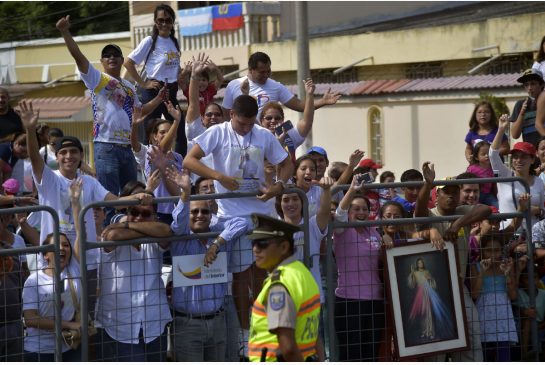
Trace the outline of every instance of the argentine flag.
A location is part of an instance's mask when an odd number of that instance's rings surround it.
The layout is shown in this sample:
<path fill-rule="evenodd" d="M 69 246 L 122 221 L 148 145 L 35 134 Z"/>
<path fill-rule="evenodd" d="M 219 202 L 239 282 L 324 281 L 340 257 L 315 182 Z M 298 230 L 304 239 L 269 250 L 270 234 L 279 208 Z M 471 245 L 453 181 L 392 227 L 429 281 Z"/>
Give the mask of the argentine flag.
<path fill-rule="evenodd" d="M 183 10 L 178 10 L 180 29 L 180 34 L 182 37 L 187 36 L 194 36 L 202 34 L 211 33 L 212 31 L 212 5 L 207 7 L 203 7 Z"/>

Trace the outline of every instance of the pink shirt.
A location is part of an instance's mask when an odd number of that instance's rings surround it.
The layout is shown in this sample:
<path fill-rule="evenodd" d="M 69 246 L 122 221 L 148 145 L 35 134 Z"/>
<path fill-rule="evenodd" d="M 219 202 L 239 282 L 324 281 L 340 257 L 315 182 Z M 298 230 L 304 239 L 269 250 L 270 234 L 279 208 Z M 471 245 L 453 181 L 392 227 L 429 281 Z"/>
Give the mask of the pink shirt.
<path fill-rule="evenodd" d="M 381 237 L 375 227 L 364 228 L 363 233 L 358 233 L 355 228 L 347 228 L 342 233 L 334 232 L 334 249 L 338 270 L 338 286 L 335 292 L 337 297 L 350 299 L 373 300 L 379 300 L 383 299 L 383 285 L 380 279 L 379 268 L 379 261 L 381 242 Z"/>
<path fill-rule="evenodd" d="M 470 172 L 476 175 L 481 178 L 490 178 L 494 177 L 493 171 L 491 166 L 488 168 L 484 168 L 482 167 L 478 164 L 472 164 L 467 168 L 467 172 Z M 484 184 L 480 184 L 480 192 L 484 194 L 487 193 L 492 193 L 492 183 L 482 183 Z"/>

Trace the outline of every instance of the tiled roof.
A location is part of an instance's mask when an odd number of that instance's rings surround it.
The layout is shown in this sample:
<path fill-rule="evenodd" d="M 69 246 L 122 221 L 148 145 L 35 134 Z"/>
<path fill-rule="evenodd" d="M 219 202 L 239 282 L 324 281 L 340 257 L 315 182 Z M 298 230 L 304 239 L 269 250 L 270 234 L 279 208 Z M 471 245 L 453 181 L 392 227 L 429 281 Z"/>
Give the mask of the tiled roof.
<path fill-rule="evenodd" d="M 81 111 L 82 109 L 90 107 L 91 104 L 90 97 L 54 97 L 32 98 L 24 99 L 28 102 L 32 102 L 34 110 L 40 110 L 40 119 L 61 119 L 70 118 Z"/>

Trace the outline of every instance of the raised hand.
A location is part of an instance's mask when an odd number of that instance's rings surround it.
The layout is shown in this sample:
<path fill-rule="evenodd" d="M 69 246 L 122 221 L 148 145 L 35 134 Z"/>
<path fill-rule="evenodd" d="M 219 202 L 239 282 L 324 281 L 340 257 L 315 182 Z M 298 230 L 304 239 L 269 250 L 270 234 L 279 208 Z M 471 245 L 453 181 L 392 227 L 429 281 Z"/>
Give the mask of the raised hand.
<path fill-rule="evenodd" d="M 482 268 L 482 271 L 485 272 L 490 268 L 492 263 L 492 259 L 484 259 L 480 261 L 480 264 Z"/>
<path fill-rule="evenodd" d="M 191 191 L 191 184 L 190 175 L 188 170 L 184 168 L 180 171 L 172 166 L 168 166 L 166 170 L 166 177 L 173 182 L 180 188 L 187 192 Z"/>
<path fill-rule="evenodd" d="M 70 19 L 70 15 L 65 16 L 67 17 L 63 17 L 58 20 L 56 24 L 56 27 L 61 33 L 65 31 L 69 30 L 70 26 L 71 26 Z"/>
<path fill-rule="evenodd" d="M 148 177 L 146 181 L 146 190 L 149 191 L 155 191 L 155 190 L 159 185 L 161 181 L 161 177 L 160 172 L 159 170 L 154 170 Z"/>
<path fill-rule="evenodd" d="M 349 160 L 349 166 L 354 167 L 360 162 L 363 157 L 365 153 L 365 152 L 359 149 L 357 149 L 350 155 Z"/>
<path fill-rule="evenodd" d="M 363 174 L 357 174 L 353 176 L 353 177 L 350 188 L 354 190 L 358 191 L 363 189 Z"/>
<path fill-rule="evenodd" d="M 318 181 L 313 181 L 313 183 L 315 183 L 319 186 L 324 190 L 329 190 L 335 183 L 335 182 L 332 178 L 323 176 L 318 183 Z"/>
<path fill-rule="evenodd" d="M 175 108 L 169 99 L 166 103 L 165 101 L 165 106 L 167 107 L 167 111 L 175 120 L 179 122 L 181 120 L 182 114 L 179 105 L 176 105 Z"/>
<path fill-rule="evenodd" d="M 435 178 L 435 175 L 434 164 L 428 161 L 426 163 L 425 161 L 422 167 L 422 172 L 425 180 L 428 184 L 432 184 Z"/>
<path fill-rule="evenodd" d="M 166 156 L 161 150 L 159 147 L 155 146 L 151 146 L 148 150 L 147 155 L 149 162 L 153 164 L 158 170 L 163 171 L 166 167 L 168 163 L 168 160 Z"/>
<path fill-rule="evenodd" d="M 36 113 L 34 112 L 32 102 L 28 103 L 24 100 L 18 103 L 19 109 L 19 115 L 22 121 L 23 125 L 27 130 L 32 129 L 36 129 L 38 123 L 39 115 L 39 109 Z"/>
<path fill-rule="evenodd" d="M 142 117 L 142 109 L 140 106 L 136 106 L 136 104 L 133 108 L 132 121 L 134 126 L 140 125 L 145 119 L 145 117 Z"/>
<path fill-rule="evenodd" d="M 508 276 L 512 270 L 514 265 L 513 259 L 509 257 L 510 258 L 505 259 L 500 265 L 500 269 L 505 276 Z"/>
<path fill-rule="evenodd" d="M 498 121 L 498 127 L 502 129 L 502 130 L 506 129 L 510 122 L 509 121 L 509 116 L 506 114 L 502 114 L 504 115 L 501 115 Z"/>
<path fill-rule="evenodd" d="M 195 59 L 194 55 L 192 58 L 192 75 L 193 77 L 202 72 L 205 71 L 209 63 L 209 58 L 204 52 L 198 54 L 197 59 Z"/>
<path fill-rule="evenodd" d="M 184 63 L 183 72 L 190 73 L 192 69 L 192 61 L 188 61 Z"/>
<path fill-rule="evenodd" d="M 305 90 L 306 94 L 314 94 L 315 88 L 315 86 L 312 79 L 311 78 L 307 78 L 309 79 L 303 80 L 303 82 L 305 85 Z"/>
<path fill-rule="evenodd" d="M 341 96 L 341 94 L 339 93 L 331 93 L 331 88 L 329 88 L 327 92 L 323 95 L 322 100 L 324 105 L 331 105 L 336 104 L 339 99 Z"/>
<path fill-rule="evenodd" d="M 69 192 L 71 201 L 79 201 L 82 192 L 83 180 L 81 177 L 79 177 L 73 181 L 72 182 L 69 187 Z"/>

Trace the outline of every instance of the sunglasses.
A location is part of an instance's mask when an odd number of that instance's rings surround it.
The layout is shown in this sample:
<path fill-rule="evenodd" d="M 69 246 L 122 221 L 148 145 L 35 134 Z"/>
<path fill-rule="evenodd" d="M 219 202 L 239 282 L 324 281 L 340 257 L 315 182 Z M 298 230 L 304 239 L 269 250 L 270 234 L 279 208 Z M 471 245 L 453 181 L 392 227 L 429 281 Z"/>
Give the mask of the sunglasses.
<path fill-rule="evenodd" d="M 197 208 L 190 210 L 190 214 L 193 215 L 198 215 L 199 213 L 199 212 L 204 215 L 209 215 L 210 213 L 210 209 L 204 209 L 206 208 L 200 209 Z"/>
<path fill-rule="evenodd" d="M 142 218 L 148 218 L 152 216 L 153 214 L 153 212 L 145 210 L 144 211 L 136 209 L 132 208 L 134 209 L 129 209 L 127 213 L 131 216 L 136 217 L 140 216 Z"/>
<path fill-rule="evenodd" d="M 208 112 L 204 114 L 206 115 L 205 116 L 209 118 L 213 116 L 217 117 L 221 117 L 223 115 L 220 113 Z"/>
<path fill-rule="evenodd" d="M 104 53 L 103 55 L 102 53 L 102 58 L 108 59 L 113 57 L 114 58 L 118 58 L 122 57 L 122 55 L 118 53 Z"/>
<path fill-rule="evenodd" d="M 274 120 L 273 119 L 277 121 L 282 120 L 285 118 L 281 116 L 272 117 L 274 116 L 267 116 L 263 118 L 268 121 Z"/>
<path fill-rule="evenodd" d="M 276 239 L 274 238 L 269 238 L 265 239 L 257 239 L 252 241 L 252 247 L 256 246 L 260 249 L 263 250 L 267 248 L 271 243 L 276 242 Z"/>
<path fill-rule="evenodd" d="M 154 21 L 156 21 L 156 23 L 164 25 L 166 24 L 170 25 L 173 24 L 173 19 L 171 18 L 158 18 Z"/>

